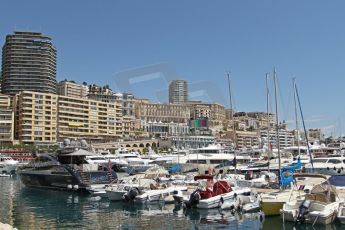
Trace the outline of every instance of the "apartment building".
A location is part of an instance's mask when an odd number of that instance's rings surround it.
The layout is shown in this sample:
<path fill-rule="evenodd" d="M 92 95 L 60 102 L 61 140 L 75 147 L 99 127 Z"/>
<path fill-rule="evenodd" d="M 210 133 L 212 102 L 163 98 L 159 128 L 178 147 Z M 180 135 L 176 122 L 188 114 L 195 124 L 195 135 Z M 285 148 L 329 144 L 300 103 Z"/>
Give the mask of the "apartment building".
<path fill-rule="evenodd" d="M 174 104 L 180 104 L 188 101 L 188 86 L 187 81 L 183 80 L 173 80 L 169 85 L 169 103 Z"/>
<path fill-rule="evenodd" d="M 11 97 L 7 95 L 0 94 L 0 145 L 5 144 L 12 144 L 14 140 L 14 113 L 11 104 Z"/>
<path fill-rule="evenodd" d="M 122 116 L 121 108 L 121 104 L 117 103 L 109 103 L 86 99 L 63 96 L 58 96 L 54 94 L 49 94 L 27 91 L 23 91 L 15 96 L 14 104 L 16 121 L 15 122 L 15 135 L 18 140 L 25 144 L 43 144 L 54 143 L 65 138 L 83 138 L 92 141 L 100 141 L 115 140 L 121 137 L 122 133 L 122 124 L 121 120 Z"/>
<path fill-rule="evenodd" d="M 147 100 L 136 100 L 135 110 L 135 114 L 137 118 L 141 119 L 142 123 L 154 122 L 171 123 L 171 122 L 178 123 L 188 123 L 190 116 L 190 110 L 188 105 L 180 104 L 167 104 L 153 103 Z"/>
<path fill-rule="evenodd" d="M 217 103 L 205 103 L 198 101 L 191 101 L 187 103 L 185 103 L 189 106 L 191 117 L 192 119 L 203 118 L 208 118 L 209 126 L 210 128 L 214 128 L 219 127 L 217 128 L 222 128 L 224 123 L 226 119 L 226 112 L 225 107 Z"/>
<path fill-rule="evenodd" d="M 259 133 L 256 131 L 236 131 L 236 147 L 239 148 L 249 148 L 254 146 L 258 146 L 260 145 L 259 138 Z"/>
<path fill-rule="evenodd" d="M 28 144 L 44 144 L 55 143 L 57 140 L 57 103 L 58 97 L 54 94 L 43 93 L 27 91 L 22 91 L 14 97 L 13 106 L 15 114 L 15 138 L 19 140 L 21 143 Z"/>
<path fill-rule="evenodd" d="M 289 131 L 285 129 L 279 128 L 279 137 L 278 137 L 280 148 L 284 148 L 293 146 L 294 144 L 294 136 L 292 131 Z M 271 144 L 272 148 L 276 148 L 278 147 L 277 142 L 277 137 L 276 130 L 274 129 L 269 129 L 269 132 L 267 133 L 267 129 L 261 129 L 260 132 L 260 136 L 262 141 L 267 142 L 267 135 L 268 133 L 269 143 Z"/>
<path fill-rule="evenodd" d="M 6 36 L 6 40 L 2 50 L 2 78 L 1 87 L 2 93 L 11 95 L 13 96 L 21 91 L 32 91 L 46 93 L 56 93 L 56 48 L 53 46 L 51 38 L 38 32 L 25 32 L 17 31 L 12 34 Z"/>
<path fill-rule="evenodd" d="M 121 137 L 122 131 L 122 121 L 121 104 L 116 102 L 105 102 L 88 99 L 76 98 L 62 96 L 58 96 L 58 136 L 59 140 L 72 137 L 79 138 L 83 138 L 92 141 L 100 141 L 115 140 Z"/>
<path fill-rule="evenodd" d="M 91 85 L 89 93 L 88 98 L 93 100 L 117 104 L 121 106 L 122 128 L 122 137 L 126 138 L 135 137 L 135 130 L 140 128 L 139 122 L 135 117 L 135 99 L 133 95 L 128 93 L 115 93 L 107 87 L 100 87 L 95 85 Z"/>
<path fill-rule="evenodd" d="M 60 82 L 57 85 L 57 94 L 63 96 L 78 98 L 87 98 L 89 93 L 89 88 L 87 85 L 75 83 L 76 82 L 70 81 L 65 80 Z"/>

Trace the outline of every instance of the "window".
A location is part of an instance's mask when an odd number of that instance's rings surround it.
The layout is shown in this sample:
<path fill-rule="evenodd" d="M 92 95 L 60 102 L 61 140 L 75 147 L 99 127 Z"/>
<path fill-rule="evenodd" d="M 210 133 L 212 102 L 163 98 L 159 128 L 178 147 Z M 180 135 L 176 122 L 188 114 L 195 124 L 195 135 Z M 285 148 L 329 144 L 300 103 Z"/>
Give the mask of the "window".
<path fill-rule="evenodd" d="M 335 159 L 329 159 L 327 163 L 337 164 L 341 163 L 341 160 Z"/>
<path fill-rule="evenodd" d="M 206 160 L 188 160 L 187 163 L 191 163 L 202 164 L 206 164 Z"/>

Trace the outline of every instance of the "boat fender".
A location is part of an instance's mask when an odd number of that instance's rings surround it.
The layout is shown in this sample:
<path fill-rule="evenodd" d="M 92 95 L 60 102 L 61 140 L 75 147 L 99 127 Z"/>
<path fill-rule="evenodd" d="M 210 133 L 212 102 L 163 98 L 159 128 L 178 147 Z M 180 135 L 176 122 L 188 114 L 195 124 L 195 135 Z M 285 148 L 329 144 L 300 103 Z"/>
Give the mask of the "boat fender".
<path fill-rule="evenodd" d="M 72 189 L 72 185 L 70 184 L 68 185 L 67 186 L 68 189 Z"/>
<path fill-rule="evenodd" d="M 336 170 L 336 169 L 335 165 L 333 169 Z"/>
<path fill-rule="evenodd" d="M 338 169 L 337 173 L 338 172 L 339 175 L 341 173 L 341 169 Z"/>
<path fill-rule="evenodd" d="M 222 196 L 220 199 L 221 204 L 225 203 L 224 202 L 224 198 Z"/>
<path fill-rule="evenodd" d="M 327 171 L 328 170 L 331 168 L 327 167 Z"/>

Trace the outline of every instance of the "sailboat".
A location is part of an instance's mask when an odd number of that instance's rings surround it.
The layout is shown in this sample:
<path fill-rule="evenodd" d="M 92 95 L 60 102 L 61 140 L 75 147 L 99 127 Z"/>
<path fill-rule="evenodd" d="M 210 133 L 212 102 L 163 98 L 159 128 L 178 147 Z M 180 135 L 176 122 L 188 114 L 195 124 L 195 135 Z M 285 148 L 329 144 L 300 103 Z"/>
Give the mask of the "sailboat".
<path fill-rule="evenodd" d="M 279 177 L 279 181 L 280 189 L 286 188 L 291 185 L 291 190 L 281 190 L 277 192 L 273 193 L 266 194 L 262 194 L 261 199 L 261 208 L 263 212 L 264 212 L 266 216 L 275 215 L 280 215 L 280 209 L 282 209 L 284 204 L 288 201 L 294 200 L 300 198 L 304 196 L 304 192 L 299 191 L 296 187 L 292 186 L 293 182 L 293 177 L 294 171 L 301 168 L 301 163 L 300 159 L 296 164 L 290 166 L 286 166 L 281 169 L 281 158 L 279 140 L 279 127 L 278 114 L 277 91 L 277 79 L 275 69 L 274 70 L 274 79 L 275 93 L 276 125 L 276 136 L 278 151 Z M 297 121 L 297 115 L 296 118 Z"/>

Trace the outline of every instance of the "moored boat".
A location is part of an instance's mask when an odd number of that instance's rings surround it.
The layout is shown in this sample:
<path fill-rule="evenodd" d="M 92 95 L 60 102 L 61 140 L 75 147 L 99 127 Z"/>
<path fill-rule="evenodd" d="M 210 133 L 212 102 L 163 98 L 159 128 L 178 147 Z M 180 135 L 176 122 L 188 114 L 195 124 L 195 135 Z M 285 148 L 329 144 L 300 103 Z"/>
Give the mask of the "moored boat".
<path fill-rule="evenodd" d="M 283 221 L 289 221 L 297 223 L 306 223 L 326 225 L 331 223 L 336 220 L 339 207 L 342 203 L 337 196 L 336 190 L 333 186 L 320 184 L 315 186 L 312 190 L 310 194 L 306 194 L 305 199 L 300 199 L 285 203 L 280 212 Z"/>

